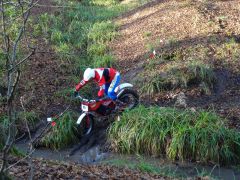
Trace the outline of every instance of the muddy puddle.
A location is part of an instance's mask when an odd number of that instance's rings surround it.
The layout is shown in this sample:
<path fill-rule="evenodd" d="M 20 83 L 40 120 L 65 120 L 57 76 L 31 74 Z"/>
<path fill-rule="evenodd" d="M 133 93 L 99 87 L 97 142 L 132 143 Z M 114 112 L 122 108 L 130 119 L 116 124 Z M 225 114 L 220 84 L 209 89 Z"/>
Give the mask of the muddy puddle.
<path fill-rule="evenodd" d="M 180 177 L 184 179 L 197 177 L 202 176 L 207 176 L 215 178 L 213 179 L 234 180 L 240 180 L 240 171 L 236 169 L 229 167 L 222 167 L 218 165 L 201 165 L 196 163 L 184 162 L 171 162 L 168 160 L 164 158 L 143 157 L 139 157 L 139 155 L 131 155 L 133 156 L 128 155 L 110 154 L 108 158 L 101 162 L 106 163 L 108 163 L 117 165 L 122 163 L 127 164 L 131 167 L 133 165 L 137 166 L 140 164 L 142 164 L 146 166 L 150 165 L 154 168 L 158 169 L 159 172 L 166 175 L 168 174 L 175 177 Z"/>
<path fill-rule="evenodd" d="M 181 178 L 193 177 L 201 175 L 204 176 L 209 176 L 214 177 L 218 179 L 228 180 L 235 179 L 240 179 L 240 172 L 233 168 L 221 167 L 216 165 L 214 166 L 205 166 L 197 164 L 192 163 L 176 162 L 171 162 L 163 158 L 145 157 L 137 155 L 122 155 L 114 153 L 106 152 L 102 152 L 101 147 L 98 145 L 92 147 L 85 152 L 81 154 L 80 150 L 76 150 L 70 157 L 69 154 L 73 149 L 77 147 L 76 144 L 75 146 L 58 151 L 55 151 L 44 148 L 39 148 L 34 151 L 33 157 L 53 160 L 67 162 L 73 162 L 81 164 L 109 164 L 117 166 L 121 166 L 130 167 L 136 166 L 143 162 L 146 164 L 150 165 L 161 170 L 165 173 L 167 172 Z M 27 152 L 27 145 L 23 141 L 17 143 L 17 147 L 23 152 Z"/>
<path fill-rule="evenodd" d="M 69 154 L 72 150 L 72 148 L 68 148 L 57 151 L 58 150 L 52 150 L 44 148 L 40 148 L 36 149 L 35 150 L 32 155 L 32 156 L 36 158 L 40 158 L 54 160 L 59 161 L 72 162 L 84 164 L 92 164 L 100 162 L 104 160 L 108 155 L 109 154 L 100 151 L 100 147 L 98 146 L 94 146 L 96 147 L 93 147 L 84 153 L 77 152 L 70 156 Z M 23 152 L 27 152 L 27 146 L 28 145 L 19 143 L 16 145 L 19 150 Z"/>

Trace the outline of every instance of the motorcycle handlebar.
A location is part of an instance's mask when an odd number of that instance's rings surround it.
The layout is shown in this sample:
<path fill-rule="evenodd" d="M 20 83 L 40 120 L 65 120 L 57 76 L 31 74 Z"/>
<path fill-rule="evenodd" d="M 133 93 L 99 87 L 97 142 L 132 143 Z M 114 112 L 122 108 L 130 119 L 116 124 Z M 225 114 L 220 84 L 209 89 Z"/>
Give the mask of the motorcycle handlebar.
<path fill-rule="evenodd" d="M 86 99 L 81 96 L 80 96 L 79 92 L 75 92 L 74 95 L 75 98 L 80 99 L 80 101 L 87 102 L 99 102 L 101 100 L 109 99 L 109 97 L 98 98 L 94 100 L 92 100 Z"/>

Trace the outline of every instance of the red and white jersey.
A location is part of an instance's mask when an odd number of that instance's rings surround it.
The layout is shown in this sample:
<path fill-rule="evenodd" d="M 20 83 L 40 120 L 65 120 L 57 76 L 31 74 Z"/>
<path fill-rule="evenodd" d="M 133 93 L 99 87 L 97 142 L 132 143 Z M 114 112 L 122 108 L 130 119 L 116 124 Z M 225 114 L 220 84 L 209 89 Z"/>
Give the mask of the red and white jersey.
<path fill-rule="evenodd" d="M 99 86 L 102 86 L 107 83 L 111 83 L 115 76 L 117 72 L 115 69 L 111 68 L 96 68 L 95 70 L 94 68 L 95 76 L 93 79 L 94 81 L 98 83 Z M 83 79 L 76 87 L 76 91 L 78 91 L 89 81 L 87 81 Z"/>
<path fill-rule="evenodd" d="M 111 82 L 114 78 L 117 72 L 115 69 L 111 68 L 98 68 L 94 69 L 95 71 L 95 76 L 94 80 L 98 83 L 99 86 L 101 86 L 107 83 L 111 83 Z"/>

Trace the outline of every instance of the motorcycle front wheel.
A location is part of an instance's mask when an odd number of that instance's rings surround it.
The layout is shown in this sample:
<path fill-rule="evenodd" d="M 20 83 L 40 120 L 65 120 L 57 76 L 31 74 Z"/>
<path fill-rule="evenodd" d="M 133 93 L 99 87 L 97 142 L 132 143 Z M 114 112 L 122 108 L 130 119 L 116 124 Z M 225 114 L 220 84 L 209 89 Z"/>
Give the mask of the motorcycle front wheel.
<path fill-rule="evenodd" d="M 89 114 L 87 114 L 82 120 L 80 124 L 77 124 L 76 129 L 76 135 L 79 139 L 80 138 L 86 135 L 90 134 L 93 129 L 94 123 L 93 116 Z"/>

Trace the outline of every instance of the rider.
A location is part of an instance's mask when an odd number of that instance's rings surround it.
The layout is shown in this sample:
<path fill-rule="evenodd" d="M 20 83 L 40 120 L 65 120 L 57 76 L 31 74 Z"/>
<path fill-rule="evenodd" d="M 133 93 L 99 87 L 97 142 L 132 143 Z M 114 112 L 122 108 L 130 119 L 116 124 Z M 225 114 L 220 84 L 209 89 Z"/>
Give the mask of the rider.
<path fill-rule="evenodd" d="M 93 79 L 96 83 L 97 82 L 100 87 L 100 89 L 98 92 L 98 96 L 101 97 L 105 94 L 104 93 L 113 100 L 117 100 L 117 96 L 115 92 L 114 91 L 116 87 L 120 84 L 120 80 L 121 78 L 120 73 L 116 70 L 112 68 L 97 68 L 93 69 L 91 68 L 87 68 L 84 72 L 83 79 L 80 83 L 76 85 L 75 90 L 78 91 L 91 80 Z"/>

